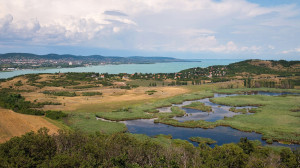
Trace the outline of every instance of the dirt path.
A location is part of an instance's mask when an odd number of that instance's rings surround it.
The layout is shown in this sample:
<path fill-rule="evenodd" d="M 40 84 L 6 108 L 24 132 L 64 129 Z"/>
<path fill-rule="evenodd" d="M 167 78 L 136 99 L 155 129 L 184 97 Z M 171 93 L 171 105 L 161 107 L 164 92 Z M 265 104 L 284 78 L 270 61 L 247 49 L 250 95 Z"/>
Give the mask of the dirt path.
<path fill-rule="evenodd" d="M 26 132 L 35 131 L 39 130 L 40 128 L 45 127 L 49 129 L 49 133 L 51 134 L 56 133 L 59 128 L 46 120 L 43 117 L 39 116 L 28 115 L 16 113 L 10 110 L 6 109 L 0 108 L 0 143 L 2 143 L 8 140 L 14 136 L 20 136 L 26 133 Z"/>

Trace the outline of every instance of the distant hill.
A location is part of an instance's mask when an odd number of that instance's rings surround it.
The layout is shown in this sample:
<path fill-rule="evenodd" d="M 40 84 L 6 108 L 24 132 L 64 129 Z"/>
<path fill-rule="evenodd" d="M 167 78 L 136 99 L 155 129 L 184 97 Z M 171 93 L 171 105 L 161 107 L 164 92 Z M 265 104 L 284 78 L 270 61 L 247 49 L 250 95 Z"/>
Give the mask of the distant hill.
<path fill-rule="evenodd" d="M 229 75 L 230 74 L 234 74 L 246 72 L 246 73 L 257 74 L 279 74 L 287 72 L 300 72 L 300 61 L 289 61 L 281 60 L 277 61 L 271 60 L 245 60 L 247 61 L 243 61 L 231 64 L 227 66 Z"/>
<path fill-rule="evenodd" d="M 187 60 L 173 58 L 171 57 L 150 57 L 134 56 L 128 57 L 108 56 L 97 55 L 85 56 L 79 56 L 67 54 L 61 55 L 55 54 L 39 55 L 28 53 L 9 53 L 5 54 L 0 54 L 0 60 L 3 59 L 28 59 L 43 60 L 41 59 L 48 60 L 55 60 L 76 61 L 93 62 L 114 63 L 151 63 L 172 62 L 186 62 Z"/>
<path fill-rule="evenodd" d="M 181 73 L 186 73 L 190 72 L 191 73 L 196 73 L 194 72 L 201 74 L 206 73 L 210 71 L 218 71 L 221 69 L 226 72 L 226 76 L 242 74 L 242 73 L 255 74 L 257 75 L 262 74 L 279 74 L 277 75 L 286 74 L 293 74 L 299 77 L 300 73 L 300 61 L 289 61 L 281 60 L 277 61 L 271 60 L 246 60 L 244 61 L 238 62 L 227 65 L 217 66 L 213 66 L 206 68 L 192 68 L 181 71 Z"/>

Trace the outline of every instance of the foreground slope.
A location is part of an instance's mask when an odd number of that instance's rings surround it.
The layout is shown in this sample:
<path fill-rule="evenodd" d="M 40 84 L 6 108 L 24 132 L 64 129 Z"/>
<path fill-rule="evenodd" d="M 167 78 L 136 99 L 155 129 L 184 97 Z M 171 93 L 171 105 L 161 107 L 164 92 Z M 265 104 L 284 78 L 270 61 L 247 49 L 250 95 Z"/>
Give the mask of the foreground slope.
<path fill-rule="evenodd" d="M 36 131 L 43 127 L 47 127 L 50 131 L 49 133 L 52 134 L 57 132 L 59 128 L 46 120 L 42 117 L 38 116 L 28 115 L 16 113 L 10 110 L 6 109 L 0 108 L 0 143 L 4 142 L 15 136 L 20 136 L 28 132 L 32 131 Z"/>

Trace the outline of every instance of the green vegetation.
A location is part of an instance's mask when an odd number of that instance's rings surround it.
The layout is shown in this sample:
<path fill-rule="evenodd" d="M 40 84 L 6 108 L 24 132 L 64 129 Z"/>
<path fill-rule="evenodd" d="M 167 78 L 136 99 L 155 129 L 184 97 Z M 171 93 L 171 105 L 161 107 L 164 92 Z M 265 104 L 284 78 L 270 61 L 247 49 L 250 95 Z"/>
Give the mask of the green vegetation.
<path fill-rule="evenodd" d="M 38 115 L 44 115 L 44 113 L 42 110 L 32 109 L 37 107 L 38 106 L 28 101 L 25 101 L 25 98 L 23 97 L 19 94 L 12 93 L 2 90 L 0 92 L 0 106 L 4 108 L 10 109 L 16 112 L 25 114 Z"/>
<path fill-rule="evenodd" d="M 272 65 L 247 60 L 227 66 L 213 66 L 206 68 L 193 68 L 176 73 L 143 74 L 139 73 L 132 74 L 60 73 L 50 76 L 51 79 L 38 81 L 42 78 L 36 74 L 26 75 L 27 83 L 15 80 L 9 87 L 0 91 L 0 106 L 25 114 L 44 115 L 53 123 L 65 123 L 71 132 L 61 132 L 57 135 L 48 135 L 45 130 L 41 130 L 37 133 L 30 133 L 20 137 L 16 137 L 5 143 L 0 145 L 0 167 L 293 167 L 299 167 L 300 150 L 293 152 L 289 149 L 281 148 L 262 147 L 260 143 L 242 138 L 238 144 L 227 144 L 210 148 L 207 144 L 217 143 L 210 138 L 191 137 L 190 140 L 198 142 L 199 146 L 195 147 L 187 141 L 175 139 L 170 135 L 158 135 L 151 138 L 145 135 L 133 135 L 129 133 L 124 133 L 127 129 L 125 124 L 117 121 L 140 119 L 155 119 L 154 123 L 161 123 L 179 127 L 196 128 L 213 128 L 219 126 L 227 126 L 244 131 L 254 131 L 262 134 L 267 143 L 278 141 L 286 143 L 300 143 L 300 135 L 299 108 L 300 97 L 295 95 L 281 96 L 270 96 L 246 95 L 231 97 L 212 98 L 211 102 L 233 106 L 230 111 L 244 113 L 251 112 L 256 114 L 250 115 L 238 115 L 213 122 L 209 122 L 204 120 L 180 122 L 172 118 L 186 115 L 185 111 L 177 107 L 172 107 L 169 113 L 158 112 L 157 108 L 166 107 L 186 101 L 212 97 L 214 92 L 223 93 L 250 93 L 259 91 L 300 93 L 297 89 L 274 89 L 278 88 L 293 88 L 299 81 L 299 73 L 297 69 L 290 67 L 297 65 L 299 61 L 290 62 L 284 61 L 271 61 Z M 86 89 L 95 87 L 112 86 L 108 88 L 120 88 L 113 82 L 126 82 L 126 86 L 119 87 L 123 89 L 130 89 L 140 86 L 149 87 L 145 94 L 151 95 L 158 91 L 150 89 L 150 87 L 181 86 L 190 89 L 193 93 L 180 95 L 169 98 L 159 99 L 154 97 L 147 102 L 143 100 L 126 100 L 119 103 L 111 102 L 92 105 L 88 104 L 67 114 L 61 111 L 45 111 L 38 109 L 46 105 L 61 105 L 61 103 L 53 102 L 30 102 L 20 95 L 21 90 L 12 89 L 27 84 L 41 88 L 45 86 L 56 87 L 65 87 L 69 89 Z M 184 108 L 192 108 L 204 111 L 212 111 L 211 107 L 199 102 L 194 102 Z M 46 91 L 42 93 L 57 96 L 77 96 L 74 91 Z M 102 92 L 80 92 L 82 96 L 102 95 Z M 258 108 L 248 109 L 236 109 L 240 106 L 258 106 Z M 241 86 L 246 88 L 217 90 L 219 88 L 234 88 Z M 230 82 L 217 84 L 204 84 L 212 82 Z M 255 76 L 257 74 L 275 74 L 269 77 L 265 75 Z M 237 79 L 237 75 L 242 77 Z M 283 70 L 279 69 L 283 66 Z"/>
<path fill-rule="evenodd" d="M 125 132 L 127 129 L 125 124 L 116 122 L 111 122 L 99 120 L 96 120 L 96 118 L 95 114 L 91 113 L 83 113 L 85 114 L 79 113 L 70 113 L 66 119 L 65 117 L 65 123 L 70 127 L 75 130 L 78 130 L 89 133 L 102 132 L 102 133 L 111 134 L 121 132 Z"/>
<path fill-rule="evenodd" d="M 269 88 L 238 88 L 234 89 L 219 89 L 216 91 L 217 93 L 226 94 L 232 94 L 236 93 L 239 94 L 246 93 L 259 92 L 257 91 L 270 92 L 278 93 L 285 92 L 296 93 L 300 93 L 300 90 L 294 89 L 285 89 Z"/>
<path fill-rule="evenodd" d="M 220 125 L 226 126 L 228 126 L 222 123 L 224 123 L 223 120 L 219 120 L 214 122 L 210 122 L 202 120 L 190 120 L 182 122 L 180 122 L 177 120 L 169 118 L 160 118 L 153 121 L 156 123 L 160 123 L 177 127 L 195 128 L 215 128 L 217 126 L 222 126 Z"/>
<path fill-rule="evenodd" d="M 37 80 L 41 79 L 40 75 L 38 74 L 27 74 L 26 73 L 25 78 L 27 78 L 27 82 L 33 84 L 31 83 L 35 83 Z"/>
<path fill-rule="evenodd" d="M 156 138 L 160 138 L 161 137 L 167 139 L 172 139 L 173 138 L 172 135 L 168 135 L 161 134 L 153 136 Z"/>
<path fill-rule="evenodd" d="M 95 79 L 97 77 L 99 77 L 99 73 L 87 72 L 89 73 L 81 73 L 71 72 L 67 72 L 69 73 L 65 73 L 65 77 L 67 80 L 76 81 L 91 81 Z"/>
<path fill-rule="evenodd" d="M 72 86 L 81 84 L 79 82 L 71 81 L 63 79 L 58 79 L 60 80 L 53 80 L 43 81 L 36 83 L 31 83 L 32 86 L 36 86 L 40 88 L 42 88 L 46 86 L 53 87 L 61 87 Z"/>
<path fill-rule="evenodd" d="M 189 139 L 194 142 L 201 143 L 209 144 L 210 145 L 218 142 L 210 138 L 198 137 L 190 137 Z"/>
<path fill-rule="evenodd" d="M 100 84 L 104 86 L 112 86 L 113 85 L 111 81 L 107 80 L 104 80 L 96 82 L 96 84 Z"/>
<path fill-rule="evenodd" d="M 130 90 L 132 88 L 128 85 L 124 86 L 120 86 L 120 89 L 125 89 Z"/>
<path fill-rule="evenodd" d="M 262 147 L 255 142 L 243 139 L 237 144 L 227 144 L 211 148 L 204 144 L 200 144 L 199 147 L 195 147 L 186 141 L 169 139 L 161 136 L 157 138 L 151 138 L 141 135 L 135 135 L 119 133 L 110 135 L 100 133 L 92 134 L 85 134 L 77 131 L 73 132 L 60 132 L 56 135 L 48 135 L 46 129 L 40 129 L 37 133 L 31 132 L 26 134 L 21 137 L 15 137 L 3 144 L 0 144 L 0 167 L 95 167 L 188 167 L 214 167 L 218 168 L 231 167 L 282 167 L 297 168 L 299 161 L 300 152 L 284 148 L 277 152 L 266 147 Z"/>
<path fill-rule="evenodd" d="M 23 86 L 23 84 L 21 80 L 18 81 L 18 82 L 14 84 L 15 86 L 20 87 L 18 86 Z"/>
<path fill-rule="evenodd" d="M 186 113 L 185 111 L 180 108 L 175 106 L 176 107 L 172 106 L 174 107 L 171 107 L 171 113 L 160 113 L 156 114 L 157 117 L 162 118 L 167 118 L 180 117 L 184 116 Z"/>
<path fill-rule="evenodd" d="M 105 120 L 120 121 L 128 120 L 141 119 L 147 119 L 160 117 L 161 118 L 168 118 L 176 116 L 181 116 L 185 114 L 184 111 L 179 108 L 173 107 L 172 108 L 172 113 L 157 113 L 157 112 L 156 108 L 163 107 L 167 107 L 172 105 L 173 104 L 178 104 L 183 102 L 183 101 L 200 99 L 209 97 L 213 97 L 213 93 L 209 92 L 196 92 L 192 94 L 186 94 L 160 100 L 157 100 L 152 103 L 146 103 L 142 102 L 141 104 L 132 105 L 126 108 L 126 106 L 120 109 L 112 111 L 113 112 L 102 112 L 92 111 L 95 112 L 97 117 L 107 119 Z M 96 105 L 95 107 L 94 105 L 93 110 L 98 110 Z M 89 107 L 85 107 L 85 111 L 89 109 Z M 117 105 L 119 104 L 112 104 L 112 106 Z M 115 107 L 111 107 L 109 108 L 116 109 Z"/>
<path fill-rule="evenodd" d="M 227 105 L 232 106 L 254 106 L 260 105 L 257 112 L 253 115 L 238 115 L 231 118 L 227 118 L 220 123 L 228 125 L 234 128 L 245 131 L 253 131 L 258 132 L 262 134 L 264 139 L 271 139 L 276 141 L 280 141 L 298 143 L 300 142 L 300 136 L 299 138 L 300 130 L 299 114 L 289 110 L 297 108 L 300 101 L 300 96 L 272 96 L 252 95 L 244 96 L 224 97 L 215 98 L 211 99 L 214 103 Z"/>
<path fill-rule="evenodd" d="M 206 106 L 204 103 L 200 102 L 193 102 L 190 104 L 182 107 L 187 108 L 188 108 L 200 110 L 206 112 L 212 112 L 212 107 L 210 106 Z"/>
<path fill-rule="evenodd" d="M 156 92 L 158 91 L 155 90 L 149 90 L 145 92 L 146 94 L 151 95 L 152 95 Z"/>
<path fill-rule="evenodd" d="M 45 111 L 45 116 L 51 119 L 56 120 L 57 120 L 67 117 L 67 115 L 61 111 L 52 111 L 48 110 L 50 111 Z"/>
<path fill-rule="evenodd" d="M 36 104 L 32 103 L 29 101 L 25 101 L 25 98 L 19 94 L 12 93 L 6 90 L 0 90 L 0 107 L 1 107 L 13 110 L 15 112 L 24 114 L 37 115 L 45 115 L 46 113 L 46 117 L 53 119 L 59 119 L 65 117 L 66 115 L 60 111 L 51 111 L 51 110 L 44 112 L 46 111 L 35 109 L 36 108 L 41 108 L 45 105 L 59 105 L 62 103 L 44 102 L 40 102 Z"/>
<path fill-rule="evenodd" d="M 274 70 L 264 66 L 258 66 L 250 64 L 250 62 L 253 60 L 245 60 L 247 61 L 243 61 L 235 63 L 228 65 L 228 74 L 230 74 L 234 75 L 238 73 L 244 72 L 248 72 L 254 74 L 277 74 L 278 72 Z"/>
<path fill-rule="evenodd" d="M 139 108 L 134 108 L 136 109 L 125 110 L 121 109 L 117 111 L 112 112 L 108 112 L 96 113 L 96 116 L 100 118 L 107 119 L 105 120 L 118 121 L 132 120 L 137 119 L 148 119 L 153 118 L 153 115 L 145 113 L 144 111 L 140 111 Z"/>
<path fill-rule="evenodd" d="M 45 94 L 57 96 L 74 97 L 77 96 L 75 92 L 61 91 L 44 91 L 41 93 Z"/>
<path fill-rule="evenodd" d="M 246 114 L 247 113 L 247 109 L 246 108 L 238 109 L 234 107 L 232 107 L 228 110 L 236 113 L 241 113 Z"/>
<path fill-rule="evenodd" d="M 82 92 L 82 95 L 85 96 L 91 96 L 102 95 L 102 92 Z"/>
<path fill-rule="evenodd" d="M 244 86 L 248 88 L 259 88 L 263 87 L 268 88 L 276 88 L 289 89 L 293 89 L 295 85 L 295 82 L 297 82 L 297 80 L 286 79 L 284 80 L 280 80 L 280 82 L 276 82 L 273 78 L 272 80 L 268 79 L 256 79 L 246 78 L 248 79 L 244 79 Z"/>
<path fill-rule="evenodd" d="M 161 123 L 165 124 L 179 127 L 196 128 L 213 128 L 219 126 L 228 126 L 244 131 L 254 131 L 262 134 L 264 139 L 269 139 L 269 141 L 276 141 L 285 142 L 300 143 L 299 133 L 300 135 L 299 114 L 291 111 L 299 108 L 298 104 L 300 101 L 300 97 L 291 95 L 292 96 L 275 96 L 247 95 L 241 95 L 243 96 L 225 97 L 214 98 L 210 100 L 217 104 L 222 104 L 232 106 L 261 106 L 258 108 L 254 108 L 248 111 L 256 114 L 252 115 L 238 115 L 230 118 L 226 118 L 213 122 L 211 122 L 200 120 L 195 121 L 193 120 L 181 122 L 171 118 L 160 118 L 153 121 L 156 123 Z M 237 110 L 235 107 L 230 110 L 241 112 L 246 112 L 246 109 Z"/>
<path fill-rule="evenodd" d="M 95 85 L 85 85 L 81 86 L 74 86 L 73 89 L 84 89 L 98 87 Z"/>
<path fill-rule="evenodd" d="M 158 86 L 164 86 L 166 84 L 167 86 L 168 82 L 165 82 L 161 80 L 144 79 L 143 79 L 134 79 L 136 80 L 126 81 L 126 83 L 132 85 L 136 85 L 144 87 L 155 86 L 153 85 Z M 145 76 L 147 76 L 146 74 Z"/>
<path fill-rule="evenodd" d="M 44 106 L 45 105 L 62 105 L 62 103 L 57 102 L 53 102 L 48 101 L 44 102 L 39 102 L 35 105 L 40 108 Z"/>

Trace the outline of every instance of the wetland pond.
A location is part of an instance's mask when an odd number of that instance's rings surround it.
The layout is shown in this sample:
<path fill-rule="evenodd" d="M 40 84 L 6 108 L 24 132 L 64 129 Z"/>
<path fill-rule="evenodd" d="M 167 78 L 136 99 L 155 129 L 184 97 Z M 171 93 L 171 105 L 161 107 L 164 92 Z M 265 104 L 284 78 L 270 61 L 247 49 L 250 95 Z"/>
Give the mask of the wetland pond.
<path fill-rule="evenodd" d="M 135 120 L 123 121 L 126 125 L 130 133 L 140 134 L 144 134 L 150 136 L 154 136 L 159 134 L 172 135 L 173 139 L 180 139 L 187 140 L 197 146 L 197 143 L 189 140 L 190 137 L 201 137 L 210 138 L 218 142 L 209 146 L 226 144 L 227 143 L 235 143 L 239 142 L 240 138 L 246 137 L 250 140 L 258 140 L 264 145 L 269 145 L 265 141 L 261 139 L 263 135 L 253 132 L 245 132 L 234 129 L 230 127 L 220 126 L 210 129 L 196 128 L 192 128 L 176 127 L 159 123 L 154 123 L 154 119 L 141 119 Z M 208 98 L 192 101 L 186 101 L 180 104 L 174 104 L 171 106 L 177 106 L 181 108 L 186 111 L 187 115 L 180 117 L 173 117 L 180 122 L 190 120 L 204 120 L 213 122 L 214 121 L 222 119 L 225 117 L 231 117 L 235 115 L 248 115 L 252 113 L 241 114 L 229 111 L 230 106 L 226 106 L 217 104 L 210 102 Z M 211 106 L 213 112 L 205 112 L 198 110 L 193 109 L 183 108 L 183 106 L 188 105 L 193 102 L 198 102 L 196 101 L 204 103 L 207 106 Z M 282 93 L 260 92 L 252 92 L 246 94 L 256 94 L 263 95 L 276 96 L 288 94 L 294 94 L 289 92 Z M 273 142 L 272 146 L 283 146 L 293 148 L 300 147 L 300 145 L 296 144 L 281 144 L 277 142 Z M 214 97 L 236 96 L 239 94 L 214 94 Z M 171 112 L 171 107 L 164 107 L 157 109 L 161 112 Z M 246 106 L 244 107 L 236 107 L 239 108 L 247 108 L 245 109 L 257 108 L 252 106 Z"/>

